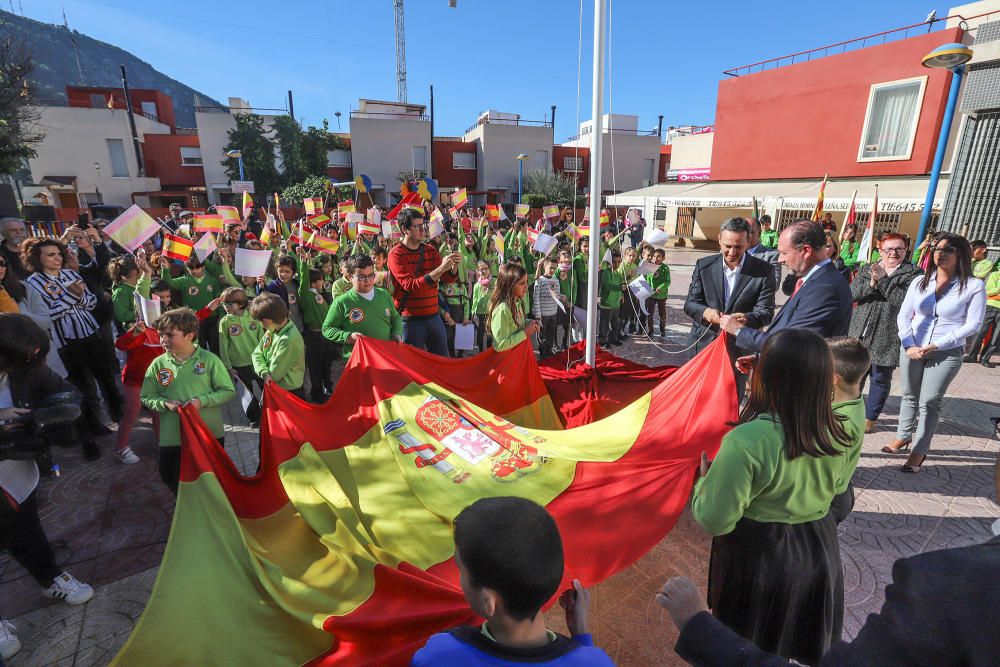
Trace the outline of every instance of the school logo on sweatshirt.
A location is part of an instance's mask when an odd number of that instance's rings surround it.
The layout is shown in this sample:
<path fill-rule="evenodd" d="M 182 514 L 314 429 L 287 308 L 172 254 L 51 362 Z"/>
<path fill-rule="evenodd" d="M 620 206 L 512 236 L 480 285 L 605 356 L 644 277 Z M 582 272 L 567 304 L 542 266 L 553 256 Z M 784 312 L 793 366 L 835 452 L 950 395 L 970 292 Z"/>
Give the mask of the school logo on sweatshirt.
<path fill-rule="evenodd" d="M 161 386 L 166 387 L 170 385 L 174 379 L 174 375 L 173 371 L 167 368 L 163 368 L 158 370 L 157 375 L 157 381 Z"/>
<path fill-rule="evenodd" d="M 322 295 L 318 293 L 314 295 L 316 303 L 322 305 L 325 303 L 324 298 Z"/>
<path fill-rule="evenodd" d="M 198 286 L 191 285 L 188 289 L 188 295 L 192 296 L 196 296 L 199 294 L 199 290 Z"/>
<path fill-rule="evenodd" d="M 44 283 L 44 289 L 50 297 L 56 297 L 62 294 L 63 288 L 58 282 L 49 281 Z"/>
<path fill-rule="evenodd" d="M 273 337 L 269 332 L 261 342 L 262 349 L 269 349 L 271 346 L 273 341 Z"/>
<path fill-rule="evenodd" d="M 235 337 L 241 335 L 242 331 L 242 326 L 239 324 L 234 324 L 229 327 L 228 332 L 230 336 Z"/>
<path fill-rule="evenodd" d="M 198 375 L 202 375 L 206 372 L 206 367 L 204 362 L 199 361 L 194 365 L 193 370 L 194 374 Z"/>
<path fill-rule="evenodd" d="M 295 305 L 297 302 L 297 295 L 292 293 L 289 293 L 288 297 L 288 301 L 290 305 Z"/>
<path fill-rule="evenodd" d="M 364 311 L 360 308 L 353 308 L 348 312 L 348 317 L 351 322 L 355 324 L 359 324 L 364 321 L 365 317 Z"/>

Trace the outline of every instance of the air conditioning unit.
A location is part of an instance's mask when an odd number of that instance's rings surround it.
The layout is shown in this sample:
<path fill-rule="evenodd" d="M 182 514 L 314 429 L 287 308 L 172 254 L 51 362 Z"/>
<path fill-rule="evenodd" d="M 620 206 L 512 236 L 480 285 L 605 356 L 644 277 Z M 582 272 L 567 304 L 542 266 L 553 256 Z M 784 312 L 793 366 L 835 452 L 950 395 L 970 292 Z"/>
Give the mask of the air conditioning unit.
<path fill-rule="evenodd" d="M 653 185 L 654 183 L 653 181 L 649 179 L 645 179 L 644 181 L 643 179 L 643 187 L 648 187 Z"/>

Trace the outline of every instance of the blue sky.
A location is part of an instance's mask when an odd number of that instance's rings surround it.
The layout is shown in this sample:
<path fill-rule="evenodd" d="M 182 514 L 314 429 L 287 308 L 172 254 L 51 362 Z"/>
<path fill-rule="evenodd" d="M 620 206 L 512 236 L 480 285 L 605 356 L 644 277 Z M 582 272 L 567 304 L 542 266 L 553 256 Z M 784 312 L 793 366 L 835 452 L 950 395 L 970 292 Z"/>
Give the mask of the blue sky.
<path fill-rule="evenodd" d="M 135 0 L 12 0 L 31 19 L 60 23 L 64 7 L 72 28 L 132 52 L 165 73 L 223 102 L 230 96 L 244 97 L 257 107 L 285 107 L 286 90 L 293 89 L 296 117 L 310 125 L 327 118 L 336 130 L 335 111 L 342 111 L 342 129 L 360 97 L 395 100 L 395 56 L 392 0 L 296 0 L 279 3 L 256 0 L 177 0 L 156 4 Z M 614 112 L 638 115 L 641 129 L 655 128 L 658 114 L 664 114 L 664 126 L 712 123 L 718 82 L 725 69 L 920 22 L 932 8 L 947 16 L 948 6 L 910 0 L 766 1 L 724 0 L 676 3 L 665 0 L 611 0 L 608 71 Z M 460 135 L 484 109 L 497 109 L 540 120 L 556 105 L 556 141 L 576 134 L 580 0 L 457 0 L 457 8 L 449 8 L 447 0 L 406 0 L 408 101 L 427 104 L 429 84 L 435 87 L 436 135 Z M 583 51 L 579 94 L 580 121 L 590 117 L 593 0 L 583 0 Z"/>

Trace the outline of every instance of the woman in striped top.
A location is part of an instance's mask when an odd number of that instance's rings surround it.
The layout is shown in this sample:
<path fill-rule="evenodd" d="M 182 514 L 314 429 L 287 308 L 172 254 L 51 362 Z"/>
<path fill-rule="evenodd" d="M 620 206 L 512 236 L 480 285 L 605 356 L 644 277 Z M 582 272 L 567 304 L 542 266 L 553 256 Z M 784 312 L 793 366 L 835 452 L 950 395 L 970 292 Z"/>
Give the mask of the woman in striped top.
<path fill-rule="evenodd" d="M 68 373 L 70 381 L 79 388 L 84 397 L 82 406 L 85 423 L 93 434 L 101 435 L 111 432 L 100 420 L 100 402 L 97 391 L 98 383 L 106 401 L 110 418 L 116 422 L 122 418 L 122 398 L 115 381 L 115 372 L 119 369 L 100 362 L 108 357 L 107 351 L 102 348 L 107 342 L 98 333 L 98 324 L 91 313 L 98 302 L 95 296 L 87 287 L 79 274 L 63 267 L 69 258 L 66 246 L 60 241 L 50 238 L 34 238 L 26 241 L 22 250 L 22 262 L 27 270 L 33 271 L 24 282 L 27 294 L 27 309 L 41 317 L 48 317 L 52 323 L 52 334 Z M 88 459 L 96 458 L 99 454 L 95 447 L 84 449 Z"/>

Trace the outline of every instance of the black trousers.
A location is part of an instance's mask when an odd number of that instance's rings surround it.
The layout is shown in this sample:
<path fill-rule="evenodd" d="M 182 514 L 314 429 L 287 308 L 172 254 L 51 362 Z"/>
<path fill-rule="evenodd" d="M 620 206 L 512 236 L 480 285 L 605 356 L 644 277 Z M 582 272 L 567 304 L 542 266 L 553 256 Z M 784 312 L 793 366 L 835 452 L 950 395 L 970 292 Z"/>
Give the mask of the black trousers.
<path fill-rule="evenodd" d="M 609 308 L 599 307 L 599 340 L 605 344 L 611 342 L 615 343 L 619 342 L 620 327 L 619 318 L 620 308 Z"/>
<path fill-rule="evenodd" d="M 199 321 L 199 335 L 198 333 L 199 344 L 202 348 L 207 349 L 215 354 L 219 354 L 219 342 L 218 319 L 217 314 L 213 314 L 204 320 Z"/>
<path fill-rule="evenodd" d="M 551 315 L 543 315 L 541 318 L 541 328 L 539 334 L 539 357 L 544 358 L 552 356 L 556 343 L 558 325 L 559 313 L 558 313 Z"/>
<path fill-rule="evenodd" d="M 324 337 L 321 332 L 306 328 L 302 331 L 305 347 L 305 358 L 307 370 L 309 375 L 311 391 L 313 398 L 317 398 L 321 396 L 324 389 L 332 389 L 330 375 L 333 358 L 333 343 Z"/>
<path fill-rule="evenodd" d="M 240 367 L 233 367 L 242 383 L 252 392 L 255 383 L 261 395 L 263 391 L 263 382 L 255 373 L 252 366 L 244 366 Z M 261 407 L 259 401 L 254 397 L 245 412 L 248 421 L 259 422 L 261 415 Z"/>
<path fill-rule="evenodd" d="M 476 341 L 480 352 L 484 352 L 491 343 L 491 338 L 489 334 L 489 328 L 487 325 L 487 314 L 476 314 L 474 317 L 476 329 Z"/>
<path fill-rule="evenodd" d="M 987 306 L 984 321 L 968 356 L 975 361 L 983 360 L 988 361 L 992 355 L 996 353 L 1000 347 L 1000 308 Z"/>
<path fill-rule="evenodd" d="M 80 391 L 83 397 L 81 408 L 86 424 L 90 427 L 101 427 L 100 412 L 100 399 L 97 390 L 99 386 L 107 404 L 109 417 L 116 422 L 121 420 L 123 413 L 123 398 L 116 383 L 119 367 L 113 348 L 98 332 L 88 337 L 70 341 L 60 348 L 59 353 L 68 373 L 68 378 Z"/>
<path fill-rule="evenodd" d="M 161 446 L 159 449 L 159 472 L 161 479 L 176 498 L 178 492 L 181 464 L 181 446 Z M 224 438 L 216 438 L 219 445 L 224 448 Z"/>
<path fill-rule="evenodd" d="M 0 550 L 7 549 L 16 561 L 23 566 L 42 588 L 48 588 L 56 576 L 62 572 L 56 564 L 53 552 L 41 525 L 38 513 L 36 494 L 33 492 L 17 509 L 13 508 L 4 494 L 0 491 Z"/>

